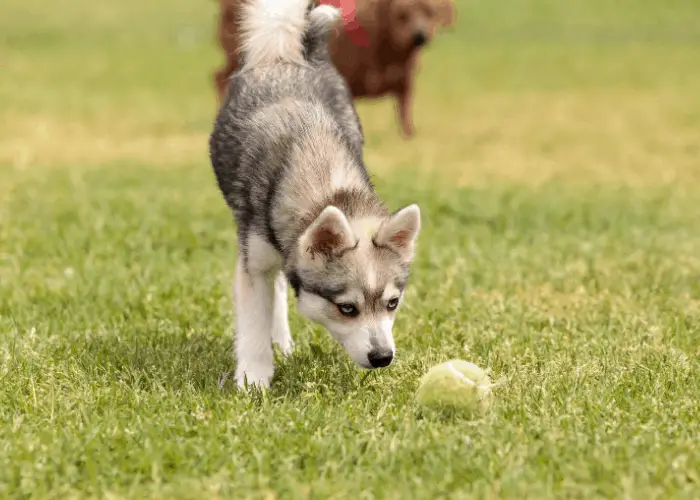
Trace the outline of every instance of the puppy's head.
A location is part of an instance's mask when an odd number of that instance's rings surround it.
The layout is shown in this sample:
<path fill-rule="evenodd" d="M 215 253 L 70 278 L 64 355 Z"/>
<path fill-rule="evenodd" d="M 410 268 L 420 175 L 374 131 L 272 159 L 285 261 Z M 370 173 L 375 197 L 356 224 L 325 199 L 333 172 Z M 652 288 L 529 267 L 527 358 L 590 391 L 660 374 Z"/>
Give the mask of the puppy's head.
<path fill-rule="evenodd" d="M 395 47 L 405 49 L 418 48 L 430 42 L 435 35 L 439 27 L 452 25 L 454 18 L 454 9 L 453 0 L 383 0 L 388 15 L 386 19 L 392 42 Z"/>
<path fill-rule="evenodd" d="M 411 205 L 385 218 L 371 217 L 360 219 L 348 219 L 342 211 L 333 206 L 326 207 L 300 238 L 295 259 L 295 267 L 288 278 L 297 295 L 298 309 L 304 316 L 325 326 L 356 363 L 365 368 L 385 367 L 391 363 L 395 350 L 392 329 L 395 317 L 402 300 L 417 237 L 420 230 L 420 209 L 415 205 Z"/>

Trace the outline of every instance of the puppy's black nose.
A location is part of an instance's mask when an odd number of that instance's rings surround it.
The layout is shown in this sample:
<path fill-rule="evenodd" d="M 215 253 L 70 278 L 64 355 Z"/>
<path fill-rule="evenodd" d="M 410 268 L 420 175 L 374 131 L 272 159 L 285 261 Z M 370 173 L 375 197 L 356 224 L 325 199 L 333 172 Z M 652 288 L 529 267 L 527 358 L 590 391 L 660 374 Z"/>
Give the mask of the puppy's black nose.
<path fill-rule="evenodd" d="M 413 42 L 416 47 L 419 47 L 427 43 L 427 39 L 426 35 L 422 32 L 415 32 L 413 36 Z"/>
<path fill-rule="evenodd" d="M 372 367 L 375 368 L 385 367 L 391 364 L 393 357 L 393 353 L 389 350 L 373 350 L 368 355 L 368 359 Z"/>

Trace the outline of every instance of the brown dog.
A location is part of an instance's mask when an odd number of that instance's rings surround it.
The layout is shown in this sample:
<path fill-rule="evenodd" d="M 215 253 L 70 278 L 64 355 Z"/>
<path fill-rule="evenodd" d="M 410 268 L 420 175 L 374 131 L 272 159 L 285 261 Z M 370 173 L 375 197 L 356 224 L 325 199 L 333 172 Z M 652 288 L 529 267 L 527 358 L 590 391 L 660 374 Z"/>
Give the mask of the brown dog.
<path fill-rule="evenodd" d="M 354 97 L 380 98 L 388 95 L 396 98 L 399 119 L 403 133 L 407 138 L 414 134 L 412 115 L 413 87 L 420 49 L 432 39 L 440 27 L 452 25 L 454 17 L 453 0 L 356 0 L 356 19 L 369 37 L 369 46 L 361 46 L 344 30 L 340 28 L 330 35 L 329 48 L 334 63 L 347 82 Z M 219 42 L 226 55 L 226 64 L 214 76 L 220 99 L 222 100 L 227 89 L 229 76 L 237 69 L 238 31 L 238 19 L 242 0 L 220 0 L 219 29 L 218 34 Z"/>
<path fill-rule="evenodd" d="M 218 39 L 221 47 L 225 53 L 226 61 L 225 65 L 214 74 L 214 80 L 218 93 L 219 101 L 222 102 L 228 88 L 229 77 L 238 68 L 239 26 L 238 26 L 241 10 L 242 0 L 219 0 L 219 7 Z"/>

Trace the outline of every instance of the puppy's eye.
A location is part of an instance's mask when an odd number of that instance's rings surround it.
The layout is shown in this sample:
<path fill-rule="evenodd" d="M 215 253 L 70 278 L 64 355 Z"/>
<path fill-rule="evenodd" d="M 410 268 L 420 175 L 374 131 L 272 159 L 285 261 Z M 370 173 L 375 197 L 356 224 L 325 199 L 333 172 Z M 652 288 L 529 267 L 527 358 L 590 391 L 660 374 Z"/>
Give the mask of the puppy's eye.
<path fill-rule="evenodd" d="M 398 21 L 401 23 L 406 23 L 408 20 L 409 16 L 406 12 L 402 12 L 398 14 Z"/>
<path fill-rule="evenodd" d="M 337 305 L 339 312 L 345 316 L 350 317 L 355 317 L 359 315 L 359 311 L 355 305 L 351 304 L 343 303 L 345 304 L 339 304 Z"/>
<path fill-rule="evenodd" d="M 387 305 L 387 309 L 390 311 L 394 311 L 397 307 L 399 302 L 399 298 L 393 298 L 391 299 L 390 299 Z"/>

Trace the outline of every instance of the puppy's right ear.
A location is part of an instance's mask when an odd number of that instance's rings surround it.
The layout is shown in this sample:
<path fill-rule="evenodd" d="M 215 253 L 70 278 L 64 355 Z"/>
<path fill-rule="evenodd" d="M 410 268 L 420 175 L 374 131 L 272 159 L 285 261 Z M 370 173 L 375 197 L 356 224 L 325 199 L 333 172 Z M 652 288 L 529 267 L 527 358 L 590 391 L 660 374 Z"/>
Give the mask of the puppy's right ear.
<path fill-rule="evenodd" d="M 331 257 L 340 252 L 355 245 L 356 239 L 348 221 L 343 212 L 334 206 L 327 206 L 301 236 L 299 243 L 299 250 L 302 260 L 309 262 Z"/>
<path fill-rule="evenodd" d="M 387 247 L 395 252 L 408 262 L 413 259 L 415 243 L 421 228 L 420 208 L 415 204 L 406 207 L 396 212 L 383 222 L 377 232 L 373 237 L 373 243 L 377 246 L 382 246 Z"/>

